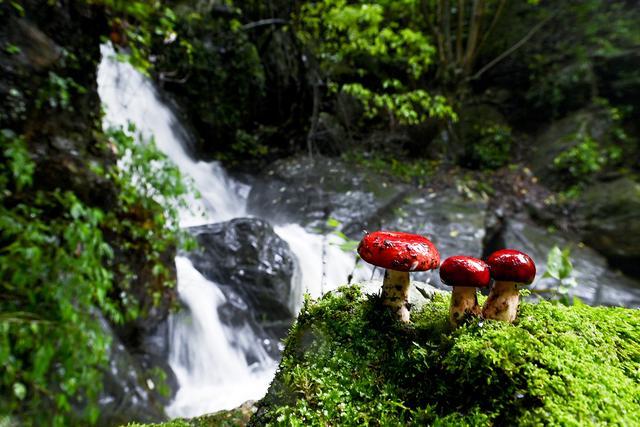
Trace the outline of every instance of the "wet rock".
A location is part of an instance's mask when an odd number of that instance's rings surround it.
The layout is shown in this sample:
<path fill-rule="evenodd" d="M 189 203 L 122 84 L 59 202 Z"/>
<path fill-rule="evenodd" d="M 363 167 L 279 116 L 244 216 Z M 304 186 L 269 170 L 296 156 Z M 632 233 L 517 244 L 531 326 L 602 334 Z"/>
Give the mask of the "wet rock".
<path fill-rule="evenodd" d="M 599 143 L 606 142 L 610 135 L 613 123 L 609 113 L 603 109 L 592 107 L 575 112 L 561 120 L 553 122 L 538 136 L 533 144 L 529 157 L 529 162 L 535 174 L 546 184 L 553 188 L 557 188 L 562 181 L 561 176 L 554 166 L 554 159 L 564 152 L 574 147 L 581 142 L 579 134 L 588 135 Z"/>
<path fill-rule="evenodd" d="M 20 50 L 17 54 L 17 60 L 24 65 L 32 67 L 37 70 L 45 69 L 50 67 L 59 60 L 62 54 L 62 48 L 38 28 L 37 26 L 25 19 L 9 19 L 9 30 L 10 38 Z"/>
<path fill-rule="evenodd" d="M 171 376 L 162 383 L 162 379 L 153 371 L 147 369 L 140 364 L 138 358 L 134 357 L 120 340 L 106 321 L 102 319 L 103 330 L 111 337 L 111 345 L 109 351 L 109 363 L 103 377 L 103 389 L 99 397 L 100 411 L 99 425 L 119 425 L 133 421 L 142 422 L 156 422 L 165 420 L 164 406 L 176 387 L 175 379 Z M 163 390 L 168 392 L 163 396 Z"/>
<path fill-rule="evenodd" d="M 640 307 L 640 282 L 624 275 L 608 266 L 606 259 L 594 250 L 582 244 L 571 241 L 568 237 L 558 232 L 552 233 L 547 230 L 524 221 L 514 220 L 506 220 L 502 236 L 505 247 L 517 249 L 527 253 L 534 259 L 537 267 L 537 276 L 531 288 L 540 290 L 553 289 L 556 285 L 554 279 L 540 279 L 546 269 L 547 255 L 554 245 L 562 249 L 569 247 L 571 252 L 570 257 L 574 268 L 573 273 L 579 285 L 570 291 L 571 295 L 576 296 L 586 303 L 592 305 L 600 305 L 634 307 Z"/>
<path fill-rule="evenodd" d="M 606 256 L 615 265 L 635 276 L 640 277 L 640 223 L 640 184 L 628 178 L 622 178 L 614 181 L 596 184 L 586 189 L 578 200 L 578 206 L 574 215 L 574 227 L 578 229 L 584 241 Z"/>
<path fill-rule="evenodd" d="M 327 218 L 334 218 L 340 222 L 342 230 L 349 235 L 360 238 L 363 230 L 376 228 L 380 218 L 384 213 L 393 209 L 404 196 L 409 187 L 393 182 L 387 178 L 355 166 L 339 159 L 296 157 L 276 162 L 265 174 L 265 178 L 256 183 L 249 194 L 248 203 L 249 212 L 281 224 L 292 222 L 299 223 L 309 230 L 324 230 Z"/>
<path fill-rule="evenodd" d="M 487 203 L 483 199 L 470 200 L 466 196 L 459 194 L 455 187 L 436 192 L 422 190 L 413 193 L 398 204 L 397 208 L 390 212 L 381 219 L 381 228 L 386 229 L 404 231 L 421 234 L 429 238 L 439 250 L 442 260 L 453 255 L 465 255 L 478 257 L 482 255 L 482 243 L 485 233 L 484 228 Z M 445 288 L 440 282 L 438 272 L 416 272 L 411 275 L 417 280 L 422 280 L 438 287 Z"/>
<path fill-rule="evenodd" d="M 253 218 L 241 218 L 226 222 L 193 227 L 188 230 L 197 240 L 199 248 L 189 255 L 194 267 L 206 278 L 219 284 L 226 297 L 226 302 L 219 309 L 220 318 L 228 325 L 241 325 L 248 317 L 256 324 L 278 337 L 282 337 L 295 317 L 290 303 L 291 281 L 294 271 L 294 262 L 287 243 L 275 234 L 274 230 L 267 222 Z"/>

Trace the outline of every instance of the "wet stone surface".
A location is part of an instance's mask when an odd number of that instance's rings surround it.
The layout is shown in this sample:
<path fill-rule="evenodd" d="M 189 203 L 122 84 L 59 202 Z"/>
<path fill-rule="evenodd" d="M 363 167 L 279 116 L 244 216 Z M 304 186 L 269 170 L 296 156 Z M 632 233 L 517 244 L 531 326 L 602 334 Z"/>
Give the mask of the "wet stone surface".
<path fill-rule="evenodd" d="M 296 157 L 275 162 L 253 186 L 248 199 L 248 209 L 251 214 L 266 218 L 276 224 L 283 224 L 293 222 L 300 224 L 310 231 L 326 230 L 326 221 L 330 218 L 336 219 L 345 233 L 359 239 L 362 235 L 363 230 L 373 230 L 378 226 L 380 217 L 395 207 L 409 189 L 408 186 L 396 183 L 378 174 L 355 167 L 339 159 Z"/>
<path fill-rule="evenodd" d="M 505 247 L 516 248 L 530 255 L 536 263 L 537 271 L 536 279 L 530 289 L 552 289 L 556 286 L 554 279 L 542 279 L 546 266 L 547 255 L 555 244 L 562 249 L 569 247 L 571 251 L 570 257 L 574 268 L 573 273 L 579 285 L 570 291 L 570 294 L 578 297 L 585 303 L 592 305 L 617 305 L 636 308 L 640 307 L 640 281 L 634 279 L 624 275 L 608 265 L 607 260 L 596 251 L 582 244 L 576 243 L 560 233 L 552 233 L 541 227 L 524 221 L 510 220 L 505 223 L 503 234 Z"/>
<path fill-rule="evenodd" d="M 225 295 L 226 302 L 218 310 L 221 320 L 227 325 L 237 327 L 248 321 L 257 331 L 258 335 L 273 338 L 280 338 L 284 336 L 294 318 L 290 300 L 294 263 L 288 244 L 276 235 L 272 227 L 263 220 L 252 218 L 239 218 L 230 221 L 188 228 L 199 244 L 198 250 L 188 254 L 195 268 L 206 278 L 218 284 Z"/>

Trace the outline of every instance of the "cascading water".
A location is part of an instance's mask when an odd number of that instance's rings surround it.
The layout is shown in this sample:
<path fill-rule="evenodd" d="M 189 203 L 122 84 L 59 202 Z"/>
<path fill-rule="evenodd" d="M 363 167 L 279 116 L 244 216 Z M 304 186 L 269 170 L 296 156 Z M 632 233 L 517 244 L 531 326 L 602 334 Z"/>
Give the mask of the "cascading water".
<path fill-rule="evenodd" d="M 179 388 L 174 400 L 167 408 L 168 415 L 191 417 L 218 410 L 234 408 L 248 399 L 258 399 L 264 395 L 277 367 L 277 362 L 270 358 L 261 345 L 260 340 L 248 325 L 232 327 L 222 324 L 216 310 L 226 299 L 217 284 L 206 279 L 195 269 L 188 258 L 176 257 L 178 291 L 185 308 L 170 319 L 171 330 L 169 362 L 177 377 Z M 219 222 L 246 215 L 246 197 L 250 188 L 229 178 L 223 168 L 216 162 L 194 161 L 185 150 L 188 134 L 170 109 L 162 103 L 152 82 L 128 64 L 116 61 L 113 48 L 105 45 L 102 49 L 103 58 L 98 71 L 98 92 L 106 108 L 105 126 L 127 126 L 132 122 L 145 138 L 153 136 L 157 145 L 178 167 L 183 175 L 191 178 L 201 197 L 192 197 L 191 210 L 181 211 L 181 227 Z M 344 283 L 354 267 L 354 257 L 337 247 L 341 240 L 336 236 L 324 236 L 308 233 L 298 224 L 289 224 L 275 227 L 276 233 L 287 242 L 297 261 L 297 272 L 294 276 L 290 305 L 295 311 L 299 308 L 304 291 L 315 297 Z"/>

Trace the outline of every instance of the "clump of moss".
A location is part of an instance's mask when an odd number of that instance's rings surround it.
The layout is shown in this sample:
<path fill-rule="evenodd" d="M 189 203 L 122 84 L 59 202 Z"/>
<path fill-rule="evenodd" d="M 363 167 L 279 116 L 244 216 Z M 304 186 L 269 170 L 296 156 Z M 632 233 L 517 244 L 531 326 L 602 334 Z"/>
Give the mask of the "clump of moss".
<path fill-rule="evenodd" d="M 521 304 L 519 319 L 513 325 L 502 322 L 476 320 L 453 331 L 447 326 L 448 295 L 436 295 L 431 303 L 412 313 L 413 324 L 407 327 L 399 324 L 381 310 L 379 298 L 362 295 L 358 287 L 349 287 L 325 296 L 317 302 L 307 301 L 288 339 L 278 375 L 250 423 L 256 425 L 354 425 L 358 424 L 507 425 L 582 425 L 605 424 L 632 425 L 640 418 L 640 310 L 581 306 L 568 307 L 547 302 Z"/>
<path fill-rule="evenodd" d="M 181 418 L 172 420 L 165 423 L 155 424 L 146 424 L 130 423 L 125 427 L 231 427 L 246 426 L 254 410 L 253 401 L 248 401 L 237 408 L 230 410 L 224 410 L 215 413 L 189 419 L 185 419 Z"/>

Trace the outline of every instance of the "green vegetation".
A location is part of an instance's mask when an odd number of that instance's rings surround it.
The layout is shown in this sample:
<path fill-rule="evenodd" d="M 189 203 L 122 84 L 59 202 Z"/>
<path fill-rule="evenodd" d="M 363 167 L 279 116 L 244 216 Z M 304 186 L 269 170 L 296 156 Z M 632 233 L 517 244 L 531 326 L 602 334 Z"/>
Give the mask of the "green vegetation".
<path fill-rule="evenodd" d="M 574 192 L 607 167 L 612 168 L 623 164 L 623 154 L 632 155 L 632 149 L 629 145 L 629 138 L 622 125 L 623 115 L 619 108 L 611 107 L 606 100 L 598 99 L 597 103 L 602 109 L 609 128 L 605 134 L 595 137 L 590 129 L 590 124 L 586 120 L 581 122 L 576 132 L 565 137 L 572 145 L 569 149 L 563 152 L 554 159 L 554 167 L 560 172 L 568 176 L 569 181 L 573 184 Z M 602 133 L 601 129 L 596 131 Z"/>
<path fill-rule="evenodd" d="M 555 297 L 563 304 L 568 305 L 578 301 L 576 297 L 569 297 L 568 293 L 571 289 L 576 287 L 578 284 L 573 274 L 573 265 L 570 258 L 570 248 L 568 247 L 562 250 L 557 246 L 554 246 L 549 252 L 547 256 L 546 270 L 542 278 L 551 278 L 555 280 L 555 289 L 549 292 L 553 294 L 555 293 Z"/>
<path fill-rule="evenodd" d="M 150 60 L 152 44 L 157 37 L 167 43 L 173 42 L 177 36 L 174 30 L 176 17 L 171 7 L 159 1 L 151 0 L 137 0 L 133 1 L 121 0 L 82 0 L 89 4 L 102 6 L 109 17 L 110 33 L 104 35 L 104 42 L 108 39 L 115 45 L 122 48 L 127 48 L 121 50 L 121 59 L 129 62 L 145 74 L 149 74 L 153 66 Z"/>
<path fill-rule="evenodd" d="M 100 323 L 102 315 L 117 325 L 135 319 L 153 307 L 153 303 L 145 303 L 141 296 L 148 295 L 157 304 L 166 288 L 173 286 L 173 273 L 166 266 L 163 256 L 178 244 L 181 235 L 178 229 L 176 208 L 183 190 L 178 173 L 151 144 L 135 144 L 132 137 L 121 130 L 110 131 L 105 141 L 124 158 L 124 167 L 111 166 L 106 170 L 95 169 L 117 187 L 117 205 L 109 211 L 87 205 L 72 192 L 57 188 L 50 190 L 32 188 L 33 176 L 37 171 L 24 139 L 4 129 L 0 135 L 2 158 L 0 165 L 0 308 L 0 362 L 4 369 L 0 385 L 3 398 L 0 402 L 0 413 L 11 414 L 24 425 L 30 425 L 47 416 L 53 425 L 68 425 L 72 406 L 83 408 L 82 421 L 93 424 L 99 415 L 96 399 L 102 387 L 102 369 L 106 365 L 109 339 Z M 141 282 L 125 263 L 114 266 L 114 248 L 130 253 L 143 249 L 153 276 Z"/>
<path fill-rule="evenodd" d="M 298 34 L 302 41 L 312 49 L 319 62 L 319 68 L 326 77 L 325 83 L 332 93 L 346 92 L 363 102 L 365 117 L 372 119 L 381 117 L 389 119 L 391 124 L 418 124 L 429 117 L 446 118 L 455 118 L 455 114 L 442 96 L 429 94 L 420 83 L 433 61 L 436 50 L 415 18 L 419 15 L 419 1 L 387 1 L 372 3 L 365 1 L 350 3 L 343 0 L 329 0 L 303 5 L 297 20 Z"/>
<path fill-rule="evenodd" d="M 413 324 L 408 327 L 399 326 L 382 310 L 377 297 L 362 295 L 357 287 L 349 287 L 325 296 L 317 302 L 307 301 L 289 337 L 277 377 L 268 394 L 259 404 L 258 414 L 251 420 L 253 425 L 398 425 L 547 425 L 632 425 L 640 418 L 640 311 L 619 308 L 593 308 L 580 305 L 568 307 L 547 302 L 521 304 L 519 319 L 514 325 L 491 321 L 473 322 L 452 332 L 447 325 L 449 297 L 438 293 L 433 301 L 412 312 Z"/>
<path fill-rule="evenodd" d="M 466 142 L 467 148 L 466 158 L 469 165 L 484 169 L 496 169 L 506 165 L 510 159 L 512 140 L 511 128 L 508 125 L 491 123 L 487 125 L 478 127 L 475 131 L 478 139 Z"/>
<path fill-rule="evenodd" d="M 345 160 L 364 167 L 381 174 L 385 174 L 407 183 L 413 183 L 422 186 L 428 185 L 429 180 L 437 171 L 440 162 L 433 160 L 422 159 L 412 160 L 399 160 L 389 153 L 386 157 L 383 153 L 367 154 L 356 151 L 352 151 L 346 153 L 342 156 Z"/>

